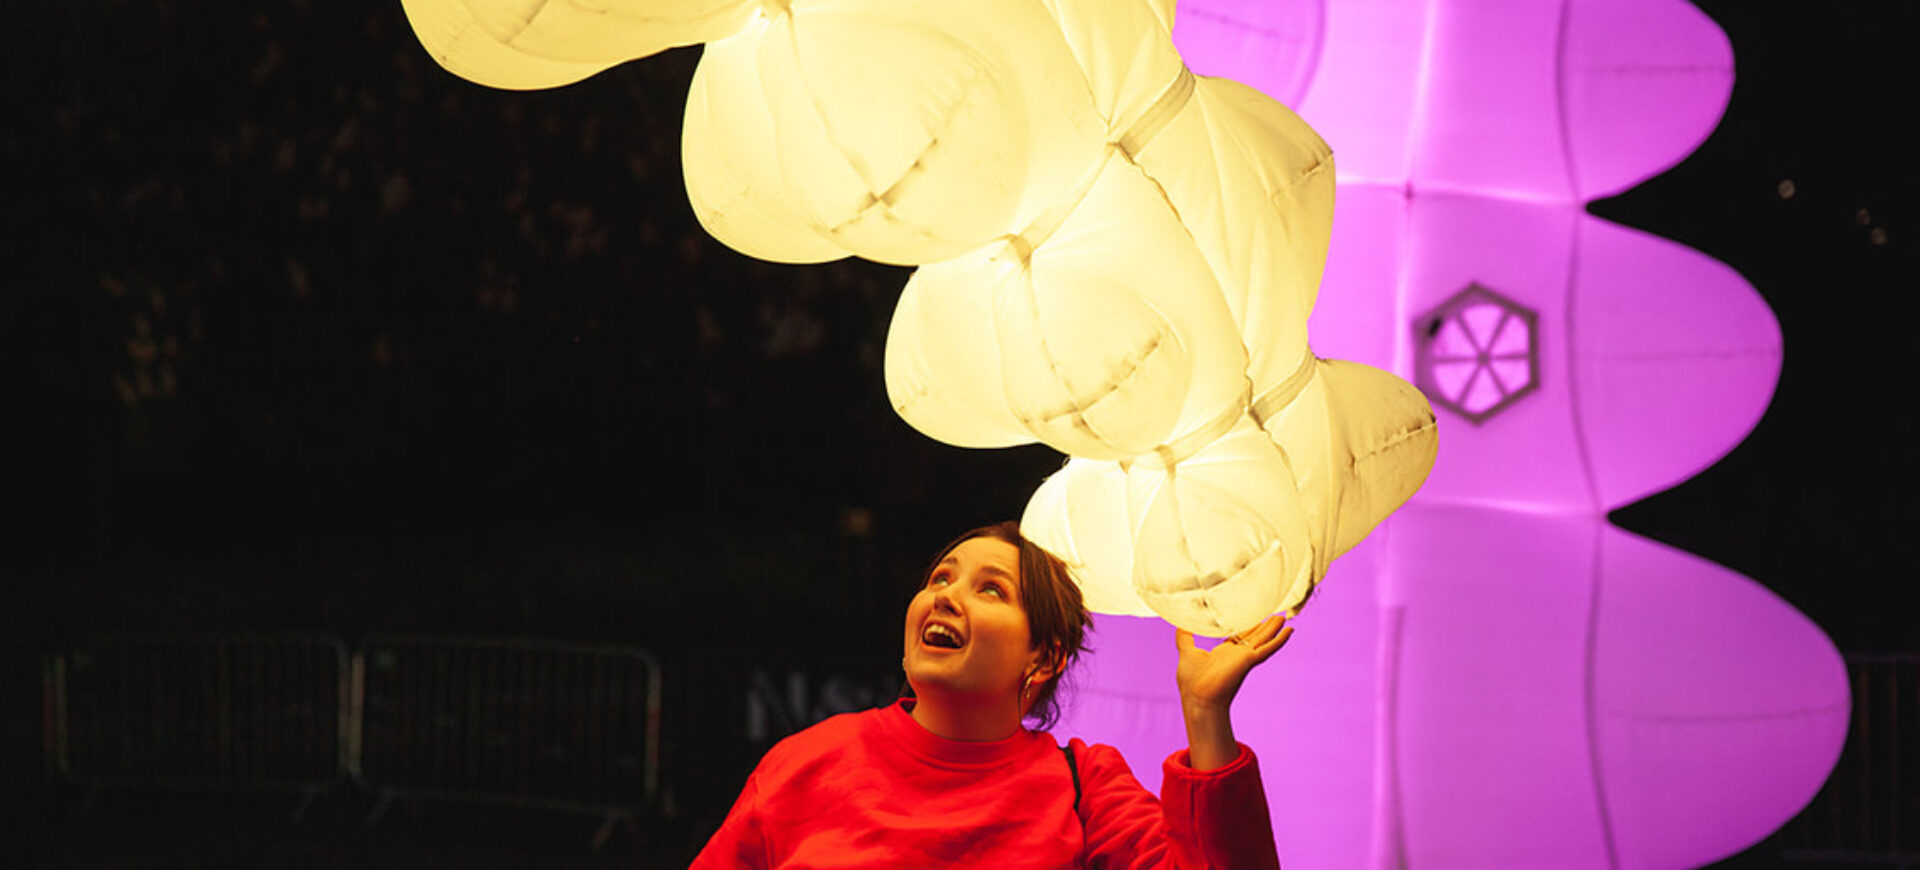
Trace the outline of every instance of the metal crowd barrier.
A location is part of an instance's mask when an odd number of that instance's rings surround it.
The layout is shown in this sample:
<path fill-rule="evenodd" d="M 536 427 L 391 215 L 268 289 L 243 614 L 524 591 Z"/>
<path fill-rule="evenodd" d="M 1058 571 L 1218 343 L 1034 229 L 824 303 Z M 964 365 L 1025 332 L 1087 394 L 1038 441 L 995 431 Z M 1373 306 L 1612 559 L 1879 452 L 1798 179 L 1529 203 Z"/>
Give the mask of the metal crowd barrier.
<path fill-rule="evenodd" d="M 672 748 L 664 757 L 662 809 L 677 817 L 686 831 L 709 831 L 718 826 L 754 767 L 774 742 L 832 715 L 890 703 L 899 693 L 903 676 L 883 658 L 861 655 L 840 655 L 789 647 L 750 648 L 743 645 L 712 645 L 691 648 L 678 657 L 668 699 L 665 739 Z"/>
<path fill-rule="evenodd" d="M 71 782 L 90 788 L 105 786 L 169 786 L 287 790 L 303 795 L 293 812 L 297 818 L 318 793 L 343 781 L 348 700 L 345 695 L 348 654 L 341 640 L 322 633 L 193 637 L 104 637 L 85 640 L 48 660 L 46 677 L 47 755 L 55 770 Z"/>
<path fill-rule="evenodd" d="M 381 795 L 369 820 L 377 819 L 396 797 L 428 797 L 545 808 L 602 815 L 604 822 L 594 841 L 601 844 L 617 823 L 650 805 L 658 790 L 661 670 L 653 656 L 635 647 L 522 640 L 493 640 L 389 635 L 368 641 L 352 663 L 355 728 L 349 754 L 353 778 Z"/>
<path fill-rule="evenodd" d="M 171 786 L 293 791 L 301 795 L 296 818 L 319 793 L 352 780 L 379 794 L 370 822 L 399 797 L 445 798 L 589 813 L 604 817 L 594 843 L 602 843 L 619 821 L 651 807 L 659 797 L 662 672 L 652 655 L 636 647 L 540 641 L 403 636 L 376 637 L 352 656 L 341 639 L 327 634 L 244 634 L 227 636 L 105 637 L 86 639 L 46 659 L 44 687 L 46 757 L 56 773 L 81 786 Z M 1920 866 L 1920 655 L 1848 656 L 1854 706 L 1846 746 L 1825 788 L 1773 839 L 1786 863 Z M 690 781 L 738 765 L 742 774 L 768 743 L 829 714 L 883 703 L 892 693 L 893 676 L 857 678 L 865 663 L 788 660 L 779 670 L 745 658 L 695 671 L 689 685 L 740 687 L 744 692 L 688 696 L 680 706 Z M 724 757 L 698 754 L 708 743 L 731 747 Z"/>
<path fill-rule="evenodd" d="M 1778 834 L 1782 855 L 1787 862 L 1817 866 L 1920 867 L 1920 729 L 1920 655 L 1851 655 L 1846 656 L 1854 704 L 1846 744 L 1828 781 L 1808 807 Z"/>

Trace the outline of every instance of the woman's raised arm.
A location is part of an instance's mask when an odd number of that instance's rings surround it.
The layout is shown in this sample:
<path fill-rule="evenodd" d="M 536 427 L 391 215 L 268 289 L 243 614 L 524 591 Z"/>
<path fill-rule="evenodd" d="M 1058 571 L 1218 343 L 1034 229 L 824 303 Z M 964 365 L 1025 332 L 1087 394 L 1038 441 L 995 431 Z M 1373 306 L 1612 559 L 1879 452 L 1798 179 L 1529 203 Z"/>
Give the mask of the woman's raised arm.
<path fill-rule="evenodd" d="M 1176 630 L 1176 642 L 1179 654 L 1176 676 L 1189 744 L 1189 764 L 1196 771 L 1216 769 L 1233 761 L 1239 753 L 1230 722 L 1230 705 L 1251 669 L 1272 656 L 1287 642 L 1294 630 L 1286 624 L 1290 614 L 1276 614 L 1239 638 L 1231 638 L 1206 651 L 1198 647 L 1191 632 Z"/>

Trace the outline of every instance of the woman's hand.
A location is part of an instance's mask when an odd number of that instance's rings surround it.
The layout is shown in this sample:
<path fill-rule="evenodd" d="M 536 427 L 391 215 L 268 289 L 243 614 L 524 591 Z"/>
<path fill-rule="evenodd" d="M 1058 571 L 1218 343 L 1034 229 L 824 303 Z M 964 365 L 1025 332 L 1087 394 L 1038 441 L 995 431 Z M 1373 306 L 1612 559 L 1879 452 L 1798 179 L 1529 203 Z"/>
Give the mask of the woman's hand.
<path fill-rule="evenodd" d="M 1200 649 L 1189 631 L 1176 630 L 1176 642 L 1179 653 L 1176 677 L 1189 739 L 1189 765 L 1196 770 L 1213 769 L 1234 761 L 1238 754 L 1229 716 L 1231 703 L 1251 669 L 1272 656 L 1287 642 L 1294 630 L 1286 624 L 1289 615 L 1284 613 L 1273 616 L 1241 636 L 1224 641 L 1210 650 Z"/>

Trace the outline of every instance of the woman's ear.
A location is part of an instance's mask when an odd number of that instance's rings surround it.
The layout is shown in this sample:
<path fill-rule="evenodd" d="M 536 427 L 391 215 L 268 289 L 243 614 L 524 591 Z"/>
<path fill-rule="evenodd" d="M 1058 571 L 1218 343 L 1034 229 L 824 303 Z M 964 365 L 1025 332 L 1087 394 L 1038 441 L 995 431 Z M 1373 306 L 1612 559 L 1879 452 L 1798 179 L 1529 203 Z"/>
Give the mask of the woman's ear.
<path fill-rule="evenodd" d="M 1036 658 L 1029 670 L 1029 675 L 1034 683 L 1044 683 L 1058 674 L 1060 657 L 1057 650 L 1052 648 L 1036 650 Z"/>

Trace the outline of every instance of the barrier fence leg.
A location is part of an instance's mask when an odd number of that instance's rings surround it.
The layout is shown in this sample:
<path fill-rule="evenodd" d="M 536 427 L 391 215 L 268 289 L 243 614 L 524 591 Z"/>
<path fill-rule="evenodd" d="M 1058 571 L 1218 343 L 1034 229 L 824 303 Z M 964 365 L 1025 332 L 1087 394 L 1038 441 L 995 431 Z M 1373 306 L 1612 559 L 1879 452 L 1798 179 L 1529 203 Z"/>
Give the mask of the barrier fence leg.
<path fill-rule="evenodd" d="M 390 789 L 383 789 L 367 817 L 365 824 L 370 827 L 376 825 L 393 802 L 396 796 L 395 792 Z"/>
<path fill-rule="evenodd" d="M 77 822 L 84 821 L 91 812 L 99 797 L 100 790 L 97 786 L 87 785 L 84 790 L 72 813 L 72 819 Z"/>
<path fill-rule="evenodd" d="M 309 787 L 302 790 L 301 796 L 289 813 L 288 825 L 299 825 L 303 820 L 305 815 L 318 796 L 320 789 Z"/>
<path fill-rule="evenodd" d="M 618 825 L 629 818 L 629 814 L 625 812 L 608 812 L 604 816 L 601 824 L 593 836 L 591 842 L 592 851 L 599 852 L 604 846 Z"/>

